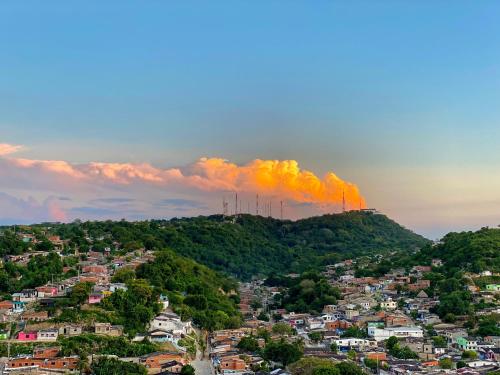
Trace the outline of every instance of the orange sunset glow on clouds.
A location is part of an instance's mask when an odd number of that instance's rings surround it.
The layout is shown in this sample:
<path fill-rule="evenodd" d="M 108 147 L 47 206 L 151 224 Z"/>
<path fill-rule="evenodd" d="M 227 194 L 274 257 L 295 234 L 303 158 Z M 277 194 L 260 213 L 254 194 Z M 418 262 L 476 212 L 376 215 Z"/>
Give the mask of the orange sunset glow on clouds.
<path fill-rule="evenodd" d="M 0 203 L 3 207 L 1 221 L 16 220 L 21 223 L 39 220 L 69 221 L 77 218 L 90 219 L 124 218 L 133 219 L 218 213 L 222 211 L 221 198 L 231 200 L 236 192 L 240 197 L 240 211 L 255 212 L 255 195 L 260 195 L 263 204 L 284 201 L 286 217 L 294 219 L 309 215 L 340 211 L 345 203 L 346 210 L 366 208 L 366 203 L 357 186 L 340 178 L 331 171 L 320 178 L 310 171 L 302 169 L 296 160 L 264 160 L 256 159 L 242 165 L 238 165 L 222 158 L 201 158 L 184 166 L 161 169 L 148 163 L 117 163 L 91 162 L 78 164 L 60 160 L 39 160 L 14 157 L 23 146 L 2 143 L 0 147 L 0 175 L 9 191 L 0 196 Z M 30 210 L 39 213 L 34 219 L 26 215 Z"/>

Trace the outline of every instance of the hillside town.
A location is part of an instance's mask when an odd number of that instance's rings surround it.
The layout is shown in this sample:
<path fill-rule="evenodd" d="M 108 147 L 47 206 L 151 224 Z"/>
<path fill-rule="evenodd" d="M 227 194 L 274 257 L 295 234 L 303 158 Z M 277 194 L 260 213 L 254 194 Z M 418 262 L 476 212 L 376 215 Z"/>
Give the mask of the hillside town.
<path fill-rule="evenodd" d="M 129 330 L 103 319 L 111 297 L 124 294 L 132 284 L 116 278 L 127 272 L 155 260 L 155 251 L 142 249 L 116 251 L 120 245 L 100 251 L 90 250 L 84 253 L 66 251 L 70 243 L 56 235 L 47 235 L 43 241 L 50 241 L 50 250 L 35 250 L 41 241 L 27 229 L 18 233 L 19 240 L 30 245 L 31 250 L 22 254 L 5 256 L 1 267 L 33 267 L 33 261 L 55 256 L 63 260 L 65 277 L 53 277 L 42 285 L 16 291 L 0 301 L 0 342 L 2 353 L 1 374 L 51 374 L 84 373 L 88 367 L 104 358 L 143 366 L 149 374 L 189 374 L 191 370 L 198 374 L 248 374 L 265 375 L 295 374 L 309 358 L 352 365 L 362 373 L 391 374 L 488 374 L 500 369 L 500 335 L 471 335 L 470 316 L 457 316 L 442 318 L 436 312 L 440 298 L 427 294 L 432 282 L 427 276 L 442 265 L 442 259 L 433 259 L 431 265 L 414 266 L 410 269 L 394 269 L 379 277 L 356 277 L 357 260 L 349 259 L 326 266 L 319 277 L 327 282 L 329 288 L 340 293 L 335 303 L 321 305 L 319 311 L 289 311 L 278 303 L 290 292 L 287 286 L 270 285 L 269 279 L 257 279 L 239 284 L 238 308 L 244 320 L 240 328 L 205 330 L 175 312 L 166 293 L 157 296 L 158 311 L 147 324 L 144 332 Z M 476 307 L 474 320 L 500 316 L 500 283 L 483 283 L 500 276 L 489 271 L 466 274 L 472 283 L 461 286 L 472 294 Z M 99 342 L 111 345 L 147 348 L 142 352 L 131 350 L 124 355 L 109 349 L 107 353 L 79 352 L 73 346 Z M 299 287 L 305 289 L 311 280 L 299 274 L 288 274 L 285 279 L 299 281 Z M 90 319 L 71 318 L 75 308 Z M 61 303 L 67 300 L 79 302 L 74 306 Z M 498 320 L 494 320 L 494 329 L 498 330 Z M 310 306 L 303 306 L 302 310 L 310 310 Z"/>
<path fill-rule="evenodd" d="M 431 284 L 424 275 L 432 270 L 432 266 L 414 266 L 408 274 L 404 269 L 392 271 L 381 277 L 355 277 L 352 268 L 355 261 L 347 260 L 327 267 L 324 275 L 331 285 L 341 290 L 342 298 L 334 305 L 325 305 L 320 314 L 300 313 L 265 308 L 273 303 L 274 298 L 284 292 L 278 287 L 267 287 L 262 280 L 242 285 L 240 307 L 245 316 L 253 316 L 245 321 L 245 327 L 255 335 L 261 328 L 269 331 L 271 335 L 279 335 L 280 330 L 274 327 L 284 324 L 290 327 L 285 339 L 304 343 L 304 356 L 328 358 L 340 361 L 351 360 L 365 368 L 367 372 L 386 374 L 434 374 L 447 373 L 470 374 L 487 374 L 499 369 L 500 361 L 500 335 L 470 336 L 467 327 L 467 316 L 460 316 L 452 323 L 442 321 L 437 314 L 432 312 L 439 303 L 439 299 L 429 297 L 425 291 Z M 245 331 L 237 330 L 223 334 L 223 340 L 216 332 L 212 338 L 212 346 L 222 369 L 238 362 L 238 343 Z M 490 302 L 486 308 L 475 312 L 480 317 L 500 314 L 500 284 L 488 284 L 483 288 L 467 286 L 473 294 L 475 303 Z M 491 272 L 486 271 L 481 274 L 470 274 L 471 279 L 492 276 Z M 272 317 L 272 323 L 258 320 L 257 316 Z M 250 363 L 254 365 L 263 359 L 258 357 L 251 357 Z M 441 266 L 441 259 L 433 259 L 433 266 Z M 396 347 L 388 347 L 388 342 L 395 338 Z M 248 362 L 239 360 L 241 369 Z M 260 301 L 259 308 L 254 309 L 255 301 Z M 259 345 L 264 345 L 263 340 L 258 340 Z M 300 275 L 288 275 L 293 278 Z"/>

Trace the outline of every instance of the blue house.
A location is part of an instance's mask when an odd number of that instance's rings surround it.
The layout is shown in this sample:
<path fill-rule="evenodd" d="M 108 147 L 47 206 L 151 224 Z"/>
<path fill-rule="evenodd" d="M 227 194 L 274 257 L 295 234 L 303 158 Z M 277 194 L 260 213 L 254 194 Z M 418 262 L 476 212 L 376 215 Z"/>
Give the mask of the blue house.
<path fill-rule="evenodd" d="M 25 302 L 19 301 L 13 301 L 13 313 L 20 313 L 24 312 L 26 304 Z"/>

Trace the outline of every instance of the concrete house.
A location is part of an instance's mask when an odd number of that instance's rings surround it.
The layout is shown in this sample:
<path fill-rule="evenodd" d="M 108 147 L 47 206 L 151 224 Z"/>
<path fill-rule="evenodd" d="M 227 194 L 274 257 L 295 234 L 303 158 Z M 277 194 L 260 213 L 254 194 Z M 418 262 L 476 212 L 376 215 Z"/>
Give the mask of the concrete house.
<path fill-rule="evenodd" d="M 109 323 L 95 323 L 94 327 L 94 331 L 95 333 L 100 335 L 117 336 L 122 336 L 123 332 L 123 327 L 121 326 L 116 325 L 112 325 Z"/>
<path fill-rule="evenodd" d="M 368 327 L 368 335 L 373 338 L 377 341 L 382 341 L 387 339 L 392 336 L 400 338 L 414 337 L 415 338 L 423 338 L 423 330 L 419 327 L 409 326 L 407 327 L 388 327 L 383 329 L 375 327 Z"/>
<path fill-rule="evenodd" d="M 175 314 L 171 313 L 161 313 L 153 319 L 153 320 L 150 324 L 151 328 L 150 329 L 151 331 L 158 330 L 170 331 L 174 334 L 184 335 L 189 333 L 192 329 L 191 322 L 182 322 L 179 316 Z"/>
<path fill-rule="evenodd" d="M 59 334 L 65 336 L 77 336 L 81 334 L 82 334 L 82 326 L 78 325 L 66 325 L 59 328 Z"/>
<path fill-rule="evenodd" d="M 59 334 L 58 329 L 54 328 L 53 329 L 39 330 L 37 336 L 37 340 L 40 341 L 48 342 L 57 341 L 57 339 Z"/>

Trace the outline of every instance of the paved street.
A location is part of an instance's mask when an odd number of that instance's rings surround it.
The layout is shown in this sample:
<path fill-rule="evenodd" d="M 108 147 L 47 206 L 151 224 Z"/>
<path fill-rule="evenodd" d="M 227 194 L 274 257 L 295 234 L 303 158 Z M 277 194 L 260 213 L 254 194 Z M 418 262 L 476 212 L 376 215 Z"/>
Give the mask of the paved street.
<path fill-rule="evenodd" d="M 194 367 L 196 375 L 214 375 L 215 373 L 214 369 L 211 362 L 208 358 L 208 356 L 204 356 L 199 347 L 198 345 L 197 347 L 196 360 L 195 360 L 190 364 Z M 197 336 L 201 336 L 201 332 L 197 330 Z M 208 341 L 207 343 L 207 348 L 208 346 Z"/>
<path fill-rule="evenodd" d="M 195 368 L 195 374 L 198 375 L 213 375 L 214 373 L 213 368 L 210 361 L 206 359 L 201 360 L 198 356 L 198 358 L 190 364 Z"/>

